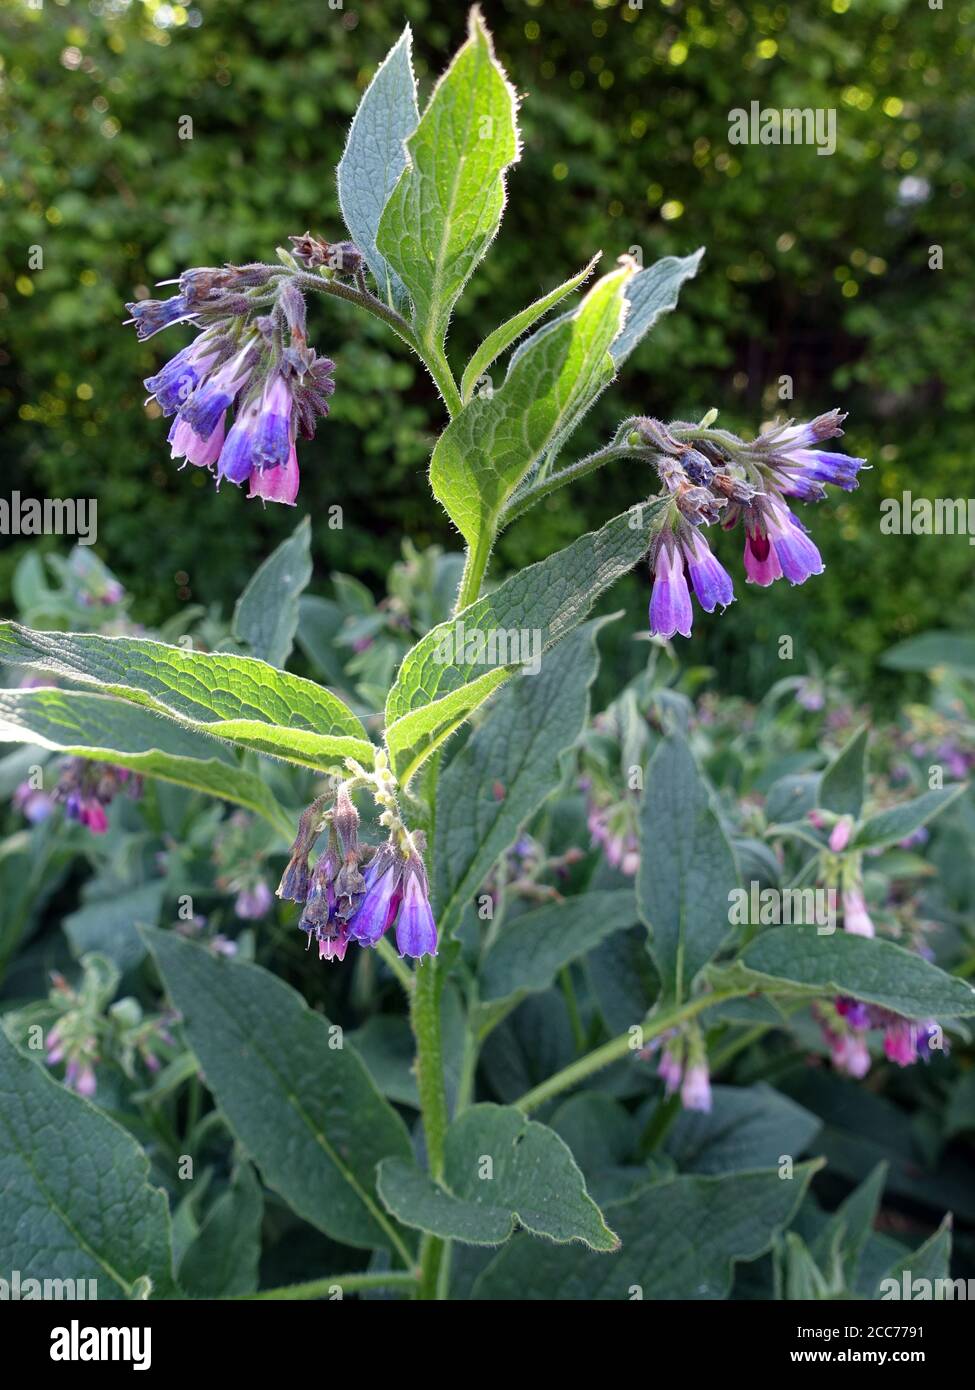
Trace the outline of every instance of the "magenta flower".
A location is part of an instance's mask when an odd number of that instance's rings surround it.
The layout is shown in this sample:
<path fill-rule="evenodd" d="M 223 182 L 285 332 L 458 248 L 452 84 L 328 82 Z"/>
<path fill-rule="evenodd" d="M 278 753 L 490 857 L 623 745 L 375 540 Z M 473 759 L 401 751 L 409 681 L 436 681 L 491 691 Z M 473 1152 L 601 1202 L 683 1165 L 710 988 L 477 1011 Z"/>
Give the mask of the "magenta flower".
<path fill-rule="evenodd" d="M 240 891 L 237 896 L 234 907 L 236 915 L 245 920 L 256 920 L 266 915 L 272 904 L 273 898 L 270 888 L 263 879 L 259 879 L 253 885 Z"/>
<path fill-rule="evenodd" d="M 709 1113 L 712 1107 L 712 1100 L 709 1073 L 706 1063 L 691 1063 L 686 1069 L 681 1087 L 681 1103 L 685 1109 Z"/>
<path fill-rule="evenodd" d="M 852 934 L 868 937 L 875 936 L 875 928 L 867 909 L 862 889 L 858 887 L 844 889 L 842 896 L 843 916 L 844 929 Z"/>
<path fill-rule="evenodd" d="M 829 836 L 829 849 L 834 853 L 839 853 L 846 849 L 850 841 L 853 828 L 853 821 L 851 817 L 845 816 L 836 822 Z"/>
<path fill-rule="evenodd" d="M 794 585 L 802 583 L 812 575 L 823 572 L 824 566 L 818 550 L 801 523 L 780 501 L 772 496 L 764 496 L 751 504 L 750 515 L 746 523 L 745 566 L 749 581 L 766 587 L 777 578 L 784 576 Z"/>

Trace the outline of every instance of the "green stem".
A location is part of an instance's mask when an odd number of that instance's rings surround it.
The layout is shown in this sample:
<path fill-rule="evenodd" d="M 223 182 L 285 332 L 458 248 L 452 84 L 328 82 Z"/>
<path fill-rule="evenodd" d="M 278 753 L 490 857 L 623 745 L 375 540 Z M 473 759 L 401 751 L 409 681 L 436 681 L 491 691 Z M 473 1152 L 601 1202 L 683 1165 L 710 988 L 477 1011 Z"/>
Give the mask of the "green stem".
<path fill-rule="evenodd" d="M 417 964 L 411 1010 L 411 1020 L 417 1047 L 416 1071 L 429 1170 L 433 1180 L 441 1180 L 444 1168 L 444 1140 L 449 1121 L 444 1080 L 440 1009 L 442 985 L 436 956 Z"/>
<path fill-rule="evenodd" d="M 475 548 L 469 547 L 466 552 L 464 568 L 454 609 L 454 616 L 478 600 L 490 552 L 490 547 L 482 543 Z"/>
<path fill-rule="evenodd" d="M 583 1053 L 586 1045 L 586 1037 L 576 993 L 571 974 L 571 969 L 567 964 L 560 972 L 559 976 L 561 989 L 565 1000 L 571 1029 L 577 1053 Z"/>
<path fill-rule="evenodd" d="M 307 1300 L 328 1297 L 337 1286 L 344 1293 L 377 1288 L 401 1288 L 415 1292 L 418 1285 L 418 1274 L 414 1272 L 379 1272 L 355 1274 L 339 1274 L 303 1283 L 234 1296 L 234 1301 L 249 1300 Z"/>
<path fill-rule="evenodd" d="M 626 444 L 613 443 L 539 480 L 510 500 L 502 515 L 502 526 L 506 526 L 519 517 L 543 498 L 550 495 L 562 487 L 595 471 L 606 463 L 618 458 L 637 458 L 645 462 L 650 458 L 650 452 L 646 449 Z"/>
<path fill-rule="evenodd" d="M 564 1068 L 514 1102 L 520 1110 L 528 1113 L 562 1092 L 575 1086 L 596 1072 L 625 1057 L 634 1047 L 632 1034 L 628 1032 L 613 1039 Z M 648 1016 L 641 1028 L 641 1045 L 645 1046 L 653 1038 L 683 1023 L 716 1004 L 745 995 L 750 991 L 743 989 L 734 989 L 726 991 L 700 995 L 685 1003 Z"/>
<path fill-rule="evenodd" d="M 442 396 L 451 419 L 463 408 L 463 402 L 451 369 L 442 348 L 431 348 L 425 351 L 423 345 L 417 343 L 417 350 Z"/>

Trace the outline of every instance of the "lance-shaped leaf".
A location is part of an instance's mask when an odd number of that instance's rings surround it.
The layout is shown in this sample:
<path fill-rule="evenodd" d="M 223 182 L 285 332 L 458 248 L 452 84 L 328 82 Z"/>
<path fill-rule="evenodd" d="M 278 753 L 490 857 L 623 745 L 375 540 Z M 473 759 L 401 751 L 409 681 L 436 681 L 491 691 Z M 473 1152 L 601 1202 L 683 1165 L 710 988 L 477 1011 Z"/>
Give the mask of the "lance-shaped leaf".
<path fill-rule="evenodd" d="M 696 974 L 713 958 L 729 931 L 730 895 L 738 880 L 734 857 L 712 804 L 710 792 L 683 738 L 674 736 L 663 741 L 648 766 L 641 807 L 641 857 L 636 894 L 644 922 L 651 928 L 651 950 L 666 995 L 678 1001 L 687 997 Z"/>
<path fill-rule="evenodd" d="M 283 668 L 292 650 L 299 619 L 299 598 L 311 579 L 312 569 L 310 550 L 311 527 L 306 516 L 293 532 L 255 571 L 236 604 L 233 625 L 234 637 L 240 642 L 245 642 L 253 655 L 278 668 Z"/>
<path fill-rule="evenodd" d="M 455 417 L 439 439 L 431 458 L 430 477 L 432 489 L 469 545 L 474 565 L 481 564 L 492 546 L 503 507 L 541 455 L 559 444 L 615 375 L 615 366 L 609 350 L 623 320 L 625 287 L 633 268 L 622 266 L 596 282 L 576 312 L 534 336 L 513 361 L 506 378 L 495 392 L 478 394 Z"/>
<path fill-rule="evenodd" d="M 704 247 L 686 257 L 665 257 L 633 276 L 626 287 L 627 311 L 622 329 L 610 350 L 618 369 L 634 349 L 653 327 L 661 316 L 676 307 L 680 291 L 685 281 L 695 276 L 704 252 Z"/>
<path fill-rule="evenodd" d="M 282 759 L 321 770 L 341 765 L 346 756 L 371 760 L 372 748 L 362 724 L 340 699 L 314 683 L 278 670 L 259 660 L 234 655 L 188 651 L 148 639 L 34 631 L 11 622 L 0 622 L 0 663 L 39 668 L 146 707 L 196 729 Z"/>
<path fill-rule="evenodd" d="M 110 696 L 71 690 L 37 688 L 0 691 L 0 742 L 23 742 L 85 758 L 107 761 L 144 775 L 159 778 L 237 804 L 262 816 L 288 838 L 295 828 L 269 788 L 257 775 L 238 766 L 231 750 L 195 731 L 163 718 L 147 709 Z"/>
<path fill-rule="evenodd" d="M 861 811 L 865 792 L 866 772 L 865 764 L 868 734 L 868 727 L 862 727 L 848 742 L 825 771 L 820 784 L 818 802 L 819 807 L 842 816 L 858 817 Z"/>
<path fill-rule="evenodd" d="M 277 1191 L 298 1214 L 341 1242 L 360 1247 L 402 1248 L 402 1240 L 375 1198 L 375 1168 L 381 1158 L 412 1156 L 404 1123 L 378 1092 L 356 1052 L 321 1013 L 311 1011 L 295 990 L 258 966 L 216 958 L 204 948 L 166 931 L 143 932 L 210 1087 L 234 1134 L 258 1166 L 267 1185 Z"/>
<path fill-rule="evenodd" d="M 949 1018 L 975 1015 L 975 989 L 968 983 L 945 972 L 914 953 L 886 940 L 866 938 L 840 931 L 821 935 L 814 926 L 772 928 L 755 939 L 743 952 L 740 962 L 757 978 L 756 985 L 772 989 L 771 981 L 789 983 L 815 995 L 846 995 L 887 1008 L 910 1019 Z"/>
<path fill-rule="evenodd" d="M 542 992 L 553 984 L 558 973 L 565 965 L 595 949 L 609 935 L 633 926 L 638 919 L 635 898 L 630 888 L 586 893 L 524 913 L 505 926 L 485 955 L 480 974 L 480 998 L 486 1003 L 516 994 Z"/>
<path fill-rule="evenodd" d="M 615 1251 L 619 1243 L 586 1190 L 585 1179 L 564 1142 L 550 1128 L 530 1120 L 514 1108 L 481 1103 L 468 1109 L 448 1130 L 445 1142 L 444 1184 L 436 1183 L 413 1163 L 391 1158 L 380 1164 L 378 1190 L 387 1209 L 403 1223 L 429 1233 L 475 1245 L 499 1245 L 509 1239 L 517 1225 L 560 1244 L 577 1241 L 597 1252 Z"/>
<path fill-rule="evenodd" d="M 467 364 L 461 383 L 461 396 L 465 403 L 470 400 L 478 380 L 491 364 L 534 324 L 586 280 L 598 261 L 601 253 L 597 253 L 584 269 L 535 302 L 506 321 L 486 337 Z"/>
<path fill-rule="evenodd" d="M 562 777 L 561 756 L 582 732 L 589 710 L 589 690 L 599 663 L 595 637 L 603 620 L 595 620 L 578 629 L 541 659 L 537 674 L 523 675 L 503 692 L 485 720 L 443 772 L 438 787 L 435 823 L 436 904 L 441 931 L 449 933 L 501 854 L 514 842 L 521 827 L 558 785 Z"/>
<path fill-rule="evenodd" d="M 18 1270 L 23 1298 L 43 1296 L 25 1289 L 25 1280 L 56 1281 L 59 1292 L 46 1292 L 43 1297 L 125 1299 L 148 1294 L 164 1297 L 173 1293 L 170 1220 L 165 1193 L 148 1184 L 149 1162 L 144 1151 L 126 1130 L 49 1076 L 39 1064 L 20 1054 L 0 1027 L 0 1262 L 5 1279 Z M 97 1294 L 84 1286 L 72 1292 L 66 1281 L 97 1281 Z"/>
<path fill-rule="evenodd" d="M 456 729 L 488 696 L 540 650 L 543 654 L 584 619 L 599 596 L 636 564 L 645 552 L 660 502 L 615 517 L 598 531 L 581 537 L 563 550 L 523 570 L 420 640 L 404 658 L 386 703 L 386 740 L 395 770 L 402 777 L 411 777 L 426 757 Z M 541 634 L 540 645 L 529 639 L 537 631 Z"/>
<path fill-rule="evenodd" d="M 245 1162 L 239 1165 L 229 1186 L 217 1199 L 179 1264 L 179 1280 L 186 1293 L 195 1298 L 227 1298 L 252 1292 L 257 1288 L 263 1211 L 263 1196 L 253 1168 Z"/>
<path fill-rule="evenodd" d="M 601 1260 L 579 1247 L 562 1250 L 517 1237 L 497 1255 L 475 1284 L 474 1299 L 597 1300 L 693 1300 L 726 1298 L 731 1289 L 734 1262 L 754 1259 L 769 1249 L 777 1233 L 790 1223 L 820 1162 L 797 1164 L 790 1179 L 781 1178 L 777 1169 L 709 1177 L 685 1176 L 644 1188 L 630 1198 L 605 1207 L 605 1218 L 619 1234 L 622 1249 L 612 1260 Z"/>
<path fill-rule="evenodd" d="M 960 783 L 929 791 L 912 800 L 878 812 L 866 819 L 857 831 L 852 842 L 853 848 L 881 848 L 899 842 L 932 820 L 956 800 L 966 789 L 967 784 Z"/>
<path fill-rule="evenodd" d="M 419 115 L 411 56 L 412 34 L 409 24 L 374 75 L 359 104 L 337 172 L 338 192 L 342 215 L 353 240 L 364 255 L 383 298 L 391 304 L 405 296 L 405 288 L 376 247 L 376 238 L 382 212 L 407 162 L 405 142 L 417 126 Z"/>
<path fill-rule="evenodd" d="M 498 229 L 505 201 L 504 170 L 518 158 L 515 94 L 497 60 L 477 8 L 470 13 L 469 37 L 434 91 L 419 124 L 406 141 L 408 164 L 384 207 L 377 235 L 377 249 L 405 284 L 414 304 L 414 320 L 422 343 L 434 353 L 442 349 L 452 308 Z"/>

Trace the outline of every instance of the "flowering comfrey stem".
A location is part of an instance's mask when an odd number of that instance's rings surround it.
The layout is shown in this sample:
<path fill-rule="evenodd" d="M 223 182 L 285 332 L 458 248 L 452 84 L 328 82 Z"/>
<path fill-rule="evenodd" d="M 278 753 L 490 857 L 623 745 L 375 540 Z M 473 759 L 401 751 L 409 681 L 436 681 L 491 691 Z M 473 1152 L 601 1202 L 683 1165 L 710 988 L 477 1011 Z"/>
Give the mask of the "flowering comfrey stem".
<path fill-rule="evenodd" d="M 514 1105 L 526 1113 L 536 1109 L 546 1101 L 583 1081 L 591 1075 L 628 1055 L 633 1049 L 632 1033 L 627 1032 L 613 1039 L 564 1068 L 522 1096 Z M 733 989 L 700 995 L 689 1001 L 648 1016 L 642 1026 L 642 1042 L 644 1046 L 655 1037 L 686 1022 L 712 1006 L 748 994 L 748 989 Z"/>
<path fill-rule="evenodd" d="M 508 525 L 541 500 L 564 486 L 595 471 L 606 463 L 622 458 L 630 458 L 648 461 L 651 456 L 651 450 L 626 443 L 613 443 L 543 478 L 514 496 L 502 514 L 502 526 Z"/>

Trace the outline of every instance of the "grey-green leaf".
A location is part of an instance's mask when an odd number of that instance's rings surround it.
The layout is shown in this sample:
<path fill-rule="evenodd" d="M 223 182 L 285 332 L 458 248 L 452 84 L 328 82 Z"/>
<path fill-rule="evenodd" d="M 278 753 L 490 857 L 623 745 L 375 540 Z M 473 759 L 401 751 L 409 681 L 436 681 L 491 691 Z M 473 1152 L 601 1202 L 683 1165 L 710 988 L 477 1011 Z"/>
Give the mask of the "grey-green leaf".
<path fill-rule="evenodd" d="M 861 811 L 865 792 L 866 771 L 865 762 L 869 728 L 865 726 L 854 734 L 823 774 L 819 790 L 819 806 L 823 809 L 842 816 L 858 817 Z"/>
<path fill-rule="evenodd" d="M 514 1108 L 483 1104 L 471 1107 L 449 1128 L 445 1143 L 445 1182 L 439 1185 L 412 1163 L 388 1159 L 379 1166 L 379 1193 L 388 1210 L 403 1223 L 433 1234 L 477 1245 L 497 1245 L 507 1241 L 517 1226 L 561 1244 L 576 1240 L 596 1252 L 616 1250 L 618 1242 L 586 1190 L 585 1181 L 567 1146 L 551 1129 L 527 1118 Z"/>
<path fill-rule="evenodd" d="M 975 1014 L 975 990 L 967 982 L 947 974 L 915 953 L 886 940 L 866 938 L 841 931 L 821 935 L 815 926 L 768 929 L 745 949 L 740 962 L 769 989 L 771 981 L 787 982 L 817 995 L 846 995 L 890 1009 L 911 1019 L 966 1017 Z"/>
<path fill-rule="evenodd" d="M 562 756 L 581 733 L 588 714 L 590 688 L 598 666 L 597 634 L 602 619 L 583 625 L 541 658 L 538 673 L 521 675 L 504 693 L 439 778 L 436 809 L 435 894 L 441 930 L 450 932 L 496 861 L 512 845 L 522 825 L 533 815 L 562 780 Z"/>
<path fill-rule="evenodd" d="M 298 525 L 291 537 L 278 546 L 255 571 L 237 602 L 234 613 L 233 632 L 237 641 L 246 643 L 253 655 L 279 669 L 284 667 L 292 651 L 299 618 L 299 598 L 311 580 L 312 568 L 310 549 L 311 529 L 307 515 Z"/>
<path fill-rule="evenodd" d="M 258 966 L 217 958 L 202 947 L 163 930 L 144 933 L 210 1088 L 235 1135 L 258 1166 L 267 1185 L 277 1191 L 298 1214 L 338 1240 L 353 1246 L 403 1249 L 402 1239 L 379 1205 L 375 1191 L 375 1166 L 384 1157 L 410 1158 L 411 1150 L 404 1123 L 378 1092 L 357 1054 L 321 1013 L 311 1011 L 294 989 Z"/>
<path fill-rule="evenodd" d="M 414 303 L 414 322 L 422 342 L 430 352 L 441 352 L 453 306 L 497 231 L 505 202 L 504 170 L 518 158 L 515 94 L 494 55 L 491 40 L 475 7 L 470 14 L 469 37 L 438 84 L 417 127 L 405 142 L 409 160 L 382 213 L 377 234 L 377 249 L 404 283 Z"/>
<path fill-rule="evenodd" d="M 154 1297 L 173 1294 L 170 1218 L 165 1193 L 148 1184 L 149 1159 L 131 1135 L 88 1102 L 60 1085 L 37 1063 L 22 1055 L 0 1028 L 0 1258 L 5 1279 L 16 1269 L 24 1280 L 95 1281 L 98 1288 L 46 1293 L 45 1297 L 133 1298 L 149 1279 Z"/>
<path fill-rule="evenodd" d="M 70 690 L 36 688 L 0 691 L 0 742 L 23 742 L 89 759 L 109 761 L 143 775 L 159 778 L 234 803 L 262 816 L 286 836 L 293 834 L 293 825 L 267 785 L 256 774 L 239 767 L 230 749 L 194 730 L 179 725 L 147 709 L 113 697 Z"/>
<path fill-rule="evenodd" d="M 880 811 L 867 818 L 857 831 L 853 841 L 853 848 L 879 848 L 897 843 L 939 815 L 965 791 L 967 784 L 959 783 L 947 787 L 931 790 L 912 800 Z"/>
<path fill-rule="evenodd" d="M 739 880 L 733 854 L 714 809 L 711 794 L 684 740 L 676 735 L 662 741 L 648 767 L 641 806 L 641 859 L 637 882 L 637 897 L 642 918 L 651 930 L 651 953 L 660 974 L 665 994 L 679 1001 L 689 996 L 693 980 L 716 953 L 729 933 L 730 894 Z"/>
<path fill-rule="evenodd" d="M 421 639 L 404 658 L 386 702 L 386 738 L 393 765 L 401 777 L 408 777 L 485 699 L 531 657 L 520 649 L 520 634 L 541 633 L 540 649 L 543 653 L 580 623 L 600 596 L 643 556 L 660 503 L 618 516 L 596 532 L 585 535 L 561 551 L 525 569 Z M 513 653 L 508 639 L 511 633 L 519 637 L 519 650 Z"/>
<path fill-rule="evenodd" d="M 609 935 L 633 926 L 638 916 L 634 894 L 629 888 L 586 893 L 524 913 L 505 926 L 485 955 L 480 974 L 480 997 L 486 1003 L 516 994 L 541 992 L 551 986 L 562 967 L 593 950 Z"/>
<path fill-rule="evenodd" d="M 350 127 L 347 143 L 337 171 L 338 192 L 342 215 L 353 240 L 364 255 L 382 297 L 391 304 L 402 299 L 407 291 L 377 248 L 376 239 L 382 212 L 407 162 L 405 142 L 415 129 L 419 119 L 415 81 L 411 58 L 412 32 L 408 25 L 375 74 L 361 100 Z"/>
<path fill-rule="evenodd" d="M 685 281 L 695 276 L 704 252 L 703 247 L 686 257 L 665 257 L 633 276 L 626 288 L 628 307 L 622 330 L 610 349 L 618 369 L 634 349 L 650 331 L 660 317 L 676 307 L 680 291 Z"/>
<path fill-rule="evenodd" d="M 360 721 L 339 698 L 312 682 L 278 670 L 259 660 L 227 654 L 200 653 L 142 638 L 34 631 L 12 622 L 0 622 L 0 663 L 46 670 L 146 707 L 206 733 L 290 761 L 322 770 L 342 765 L 345 757 L 372 759 L 372 746 Z"/>
<path fill-rule="evenodd" d="M 179 1281 L 186 1294 L 196 1298 L 228 1298 L 253 1292 L 257 1288 L 264 1198 L 252 1166 L 245 1162 L 240 1164 L 229 1186 L 217 1199 L 179 1264 Z"/>
<path fill-rule="evenodd" d="M 749 1087 L 715 1086 L 712 1091 L 712 1109 L 709 1113 L 682 1111 L 668 1133 L 665 1149 L 682 1171 L 703 1174 L 716 1174 L 776 1166 L 784 1153 L 795 1159 L 809 1149 L 821 1127 L 820 1119 L 768 1085 L 760 1084 Z"/>
<path fill-rule="evenodd" d="M 599 1260 L 581 1249 L 558 1250 L 518 1237 L 499 1253 L 474 1286 L 473 1298 L 531 1300 L 700 1300 L 725 1298 L 730 1292 L 734 1262 L 755 1259 L 769 1248 L 776 1234 L 792 1220 L 818 1163 L 797 1164 L 790 1179 L 781 1178 L 777 1169 L 712 1177 L 686 1176 L 658 1183 L 604 1209 L 607 1220 L 619 1234 L 622 1249 L 612 1260 Z"/>

